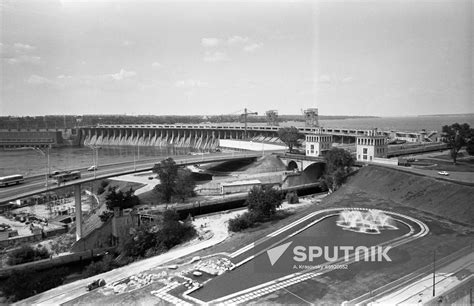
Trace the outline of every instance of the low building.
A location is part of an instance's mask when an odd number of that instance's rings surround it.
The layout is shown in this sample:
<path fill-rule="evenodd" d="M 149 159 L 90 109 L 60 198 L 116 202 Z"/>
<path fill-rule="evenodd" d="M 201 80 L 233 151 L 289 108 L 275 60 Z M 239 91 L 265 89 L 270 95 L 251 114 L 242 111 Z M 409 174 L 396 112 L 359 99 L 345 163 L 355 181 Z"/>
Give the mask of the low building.
<path fill-rule="evenodd" d="M 365 135 L 357 136 L 356 143 L 356 153 L 357 161 L 368 162 L 372 162 L 376 158 L 385 158 L 387 155 L 388 147 L 387 140 L 386 136 L 377 132 L 377 130 L 370 130 Z"/>
<path fill-rule="evenodd" d="M 328 134 L 323 134 L 319 129 L 316 133 L 312 134 L 306 134 L 305 138 L 306 146 L 306 156 L 314 156 L 318 157 L 320 156 L 324 156 L 325 152 L 331 149 L 332 145 L 333 139 L 332 135 Z"/>
<path fill-rule="evenodd" d="M 258 186 L 259 188 L 262 184 L 260 180 L 241 180 L 243 181 L 225 182 L 221 183 L 221 194 L 241 193 L 245 192 L 249 192 L 252 188 Z"/>

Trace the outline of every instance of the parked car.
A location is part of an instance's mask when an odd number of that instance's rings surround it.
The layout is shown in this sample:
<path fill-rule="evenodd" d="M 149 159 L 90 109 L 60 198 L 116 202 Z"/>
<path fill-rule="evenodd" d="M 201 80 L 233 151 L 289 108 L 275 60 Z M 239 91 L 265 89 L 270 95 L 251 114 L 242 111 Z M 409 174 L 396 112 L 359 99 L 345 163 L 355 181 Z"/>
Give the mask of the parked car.
<path fill-rule="evenodd" d="M 98 279 L 87 285 L 87 290 L 90 291 L 91 291 L 100 287 L 102 287 L 106 285 L 106 283 L 104 279 Z"/>
<path fill-rule="evenodd" d="M 93 165 L 86 170 L 88 171 L 94 171 L 98 170 L 97 166 L 95 165 Z"/>
<path fill-rule="evenodd" d="M 437 173 L 440 175 L 447 176 L 450 174 L 446 171 L 441 171 Z"/>

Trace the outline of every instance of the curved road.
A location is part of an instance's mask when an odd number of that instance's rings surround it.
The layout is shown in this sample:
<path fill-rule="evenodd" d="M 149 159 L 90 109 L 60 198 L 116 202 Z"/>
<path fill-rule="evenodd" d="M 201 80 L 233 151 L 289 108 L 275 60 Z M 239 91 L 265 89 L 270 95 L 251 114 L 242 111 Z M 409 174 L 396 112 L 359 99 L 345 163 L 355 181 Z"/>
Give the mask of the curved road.
<path fill-rule="evenodd" d="M 116 164 L 103 165 L 95 172 L 90 172 L 85 169 L 78 169 L 81 173 L 81 179 L 76 180 L 64 183 L 59 186 L 55 184 L 51 179 L 48 182 L 48 188 L 46 188 L 45 175 L 41 176 L 26 177 L 24 183 L 18 185 L 5 187 L 0 187 L 0 203 L 5 203 L 26 197 L 75 185 L 79 183 L 84 183 L 107 178 L 133 173 L 148 171 L 152 170 L 155 165 L 165 158 L 160 159 L 155 159 L 143 160 L 135 163 L 131 162 L 127 162 Z M 216 162 L 236 160 L 248 158 L 255 158 L 261 156 L 261 152 L 256 153 L 248 152 L 236 152 L 232 153 L 223 153 L 205 154 L 197 156 L 191 156 L 187 155 L 183 156 L 171 156 L 178 165 L 189 165 Z"/>

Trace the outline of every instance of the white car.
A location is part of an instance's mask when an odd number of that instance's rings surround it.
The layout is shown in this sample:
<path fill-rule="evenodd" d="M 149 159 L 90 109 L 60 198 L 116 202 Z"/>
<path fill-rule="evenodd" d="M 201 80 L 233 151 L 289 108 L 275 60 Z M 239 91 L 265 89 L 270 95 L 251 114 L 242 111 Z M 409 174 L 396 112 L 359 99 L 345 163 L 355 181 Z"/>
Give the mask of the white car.
<path fill-rule="evenodd" d="M 93 165 L 86 170 L 88 171 L 96 171 L 98 169 L 96 165 Z"/>
<path fill-rule="evenodd" d="M 440 175 L 447 176 L 450 174 L 446 171 L 441 171 L 437 173 Z"/>

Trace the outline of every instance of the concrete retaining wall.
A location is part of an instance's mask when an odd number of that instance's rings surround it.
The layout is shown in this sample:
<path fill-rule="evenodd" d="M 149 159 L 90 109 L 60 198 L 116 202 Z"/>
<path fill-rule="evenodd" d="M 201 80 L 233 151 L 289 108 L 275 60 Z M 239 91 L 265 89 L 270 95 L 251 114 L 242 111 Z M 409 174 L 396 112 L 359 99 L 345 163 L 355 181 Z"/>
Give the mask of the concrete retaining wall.
<path fill-rule="evenodd" d="M 398 166 L 398 159 L 393 159 L 383 158 L 375 157 L 372 163 L 377 164 L 382 164 Z"/>
<path fill-rule="evenodd" d="M 75 262 L 79 262 L 83 260 L 90 259 L 94 257 L 102 254 L 115 248 L 113 247 L 109 247 L 105 248 L 101 248 L 91 249 L 86 251 L 64 255 L 27 263 L 22 264 L 13 266 L 7 267 L 0 269 L 0 278 L 7 277 L 14 271 L 29 270 L 27 271 L 36 270 L 42 270 Z"/>
<path fill-rule="evenodd" d="M 252 151 L 260 151 L 281 150 L 285 150 L 286 148 L 285 146 L 274 144 L 256 142 L 248 141 L 237 140 L 225 139 L 219 139 L 219 147 L 223 148 L 236 149 Z"/>

